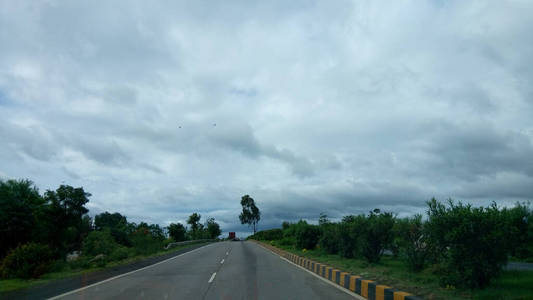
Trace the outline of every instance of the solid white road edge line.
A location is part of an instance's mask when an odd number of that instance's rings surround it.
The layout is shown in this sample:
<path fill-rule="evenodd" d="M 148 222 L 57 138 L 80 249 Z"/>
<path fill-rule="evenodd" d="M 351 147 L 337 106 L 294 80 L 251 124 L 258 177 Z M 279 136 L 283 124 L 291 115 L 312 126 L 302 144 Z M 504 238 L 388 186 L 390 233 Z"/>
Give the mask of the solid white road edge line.
<path fill-rule="evenodd" d="M 90 285 L 74 290 L 46 299 L 49 300 L 53 300 L 61 298 L 71 294 L 77 293 L 78 292 L 106 282 L 126 276 L 136 272 L 144 270 L 155 266 L 169 261 L 179 257 L 196 251 L 209 246 L 213 245 L 214 244 L 209 244 L 199 248 L 183 253 L 165 260 L 156 263 L 142 268 L 125 273 L 109 278 L 99 282 L 94 283 Z"/>
<path fill-rule="evenodd" d="M 289 260 L 281 256 L 275 254 L 270 250 L 266 248 L 259 244 L 256 244 L 274 255 L 278 256 L 281 259 L 305 271 L 325 282 L 338 289 L 352 296 L 357 299 L 364 300 L 369 300 L 341 286 L 334 283 L 327 279 L 322 277 L 315 273 L 310 271 L 307 269 L 297 264 L 296 264 Z"/>
<path fill-rule="evenodd" d="M 209 283 L 211 283 L 214 279 L 216 275 L 216 272 L 214 272 L 211 276 L 208 282 Z"/>
<path fill-rule="evenodd" d="M 221 259 L 223 260 L 219 263 L 223 264 L 225 260 L 226 259 Z"/>

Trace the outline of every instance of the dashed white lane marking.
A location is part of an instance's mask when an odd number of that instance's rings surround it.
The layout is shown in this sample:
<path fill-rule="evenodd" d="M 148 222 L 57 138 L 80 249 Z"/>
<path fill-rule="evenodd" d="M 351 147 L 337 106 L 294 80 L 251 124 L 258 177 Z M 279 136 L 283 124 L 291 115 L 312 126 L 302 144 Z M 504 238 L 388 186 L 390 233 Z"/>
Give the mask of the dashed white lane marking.
<path fill-rule="evenodd" d="M 209 283 L 211 283 L 214 279 L 216 275 L 216 272 L 214 272 L 211 276 L 208 282 Z"/>
<path fill-rule="evenodd" d="M 170 258 L 151 265 L 135 270 L 115 276 L 93 284 L 74 290 L 67 292 L 63 294 L 48 298 L 48 300 L 53 300 L 61 298 L 81 291 L 93 287 L 99 288 L 96 286 L 110 281 L 116 279 L 129 275 L 133 273 L 141 271 L 169 261 L 175 259 L 184 255 L 192 253 L 198 251 L 203 248 L 210 246 L 214 245 L 213 244 L 209 244 L 204 246 L 203 246 L 187 252 L 178 255 Z"/>
<path fill-rule="evenodd" d="M 226 252 L 226 257 L 229 253 L 230 252 Z"/>
<path fill-rule="evenodd" d="M 226 259 L 222 259 L 220 263 L 223 264 L 225 260 Z"/>

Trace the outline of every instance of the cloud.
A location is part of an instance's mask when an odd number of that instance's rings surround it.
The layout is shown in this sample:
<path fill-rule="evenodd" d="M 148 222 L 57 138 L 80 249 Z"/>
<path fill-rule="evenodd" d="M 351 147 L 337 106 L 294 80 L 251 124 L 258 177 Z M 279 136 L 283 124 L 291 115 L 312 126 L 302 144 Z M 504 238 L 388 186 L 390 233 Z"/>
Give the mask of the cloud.
<path fill-rule="evenodd" d="M 224 230 L 249 231 L 238 222 L 240 196 L 250 193 L 263 211 L 262 228 L 277 226 L 284 220 L 317 219 L 321 211 L 338 220 L 342 215 L 364 213 L 376 207 L 406 215 L 425 211 L 425 202 L 432 197 L 443 199 L 450 197 L 481 205 L 495 201 L 502 205 L 531 199 L 533 139 L 533 107 L 532 66 L 533 48 L 531 4 L 526 1 L 479 3 L 459 1 L 396 2 L 376 1 L 339 1 L 328 3 L 303 1 L 256 3 L 244 1 L 220 4 L 199 2 L 147 3 L 134 1 L 93 4 L 21 1 L 0 3 L 0 175 L 34 180 L 43 191 L 63 183 L 84 187 L 93 194 L 89 206 L 92 213 L 117 210 L 137 222 L 146 220 L 164 225 L 196 211 L 219 220 Z"/>

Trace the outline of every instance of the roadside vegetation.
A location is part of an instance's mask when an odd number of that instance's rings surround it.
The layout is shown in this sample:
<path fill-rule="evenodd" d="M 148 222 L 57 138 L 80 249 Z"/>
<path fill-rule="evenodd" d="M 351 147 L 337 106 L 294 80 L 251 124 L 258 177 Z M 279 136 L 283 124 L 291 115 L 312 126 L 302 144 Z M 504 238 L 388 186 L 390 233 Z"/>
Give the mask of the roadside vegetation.
<path fill-rule="evenodd" d="M 42 196 L 30 180 L 0 180 L 0 281 L 1 291 L 30 285 L 38 278 L 42 277 L 46 280 L 68 276 L 142 259 L 154 255 L 176 250 L 176 248 L 165 250 L 165 246 L 173 242 L 204 239 L 216 239 L 221 233 L 219 225 L 212 217 L 202 224 L 200 214 L 194 212 L 187 221 L 189 228 L 179 223 L 172 223 L 167 227 L 161 227 L 157 224 L 128 222 L 126 217 L 118 213 L 103 212 L 91 219 L 85 206 L 89 201 L 90 193 L 85 192 L 83 188 L 76 188 L 66 185 L 62 185 L 54 191 L 48 190 Z"/>
<path fill-rule="evenodd" d="M 533 271 L 503 271 L 509 259 L 524 261 L 530 260 L 533 256 L 533 211 L 527 203 L 517 203 L 513 208 L 500 208 L 493 204 L 488 207 L 477 207 L 449 200 L 445 204 L 433 199 L 427 203 L 428 207 L 426 216 L 418 215 L 407 218 L 397 218 L 392 212 L 383 212 L 378 209 L 362 215 L 349 215 L 337 222 L 332 222 L 322 213 L 316 226 L 303 220 L 296 223 L 283 222 L 282 228 L 261 231 L 250 237 L 306 257 L 393 287 L 413 293 L 426 299 L 533 299 Z"/>
<path fill-rule="evenodd" d="M 200 245 L 206 242 L 199 242 L 185 245 L 181 245 L 167 249 L 160 250 L 154 253 L 147 255 L 137 255 L 120 260 L 110 261 L 105 264 L 105 266 L 98 266 L 96 263 L 89 266 L 84 266 L 77 263 L 71 263 L 58 260 L 49 270 L 49 272 L 41 275 L 40 277 L 27 279 L 12 277 L 8 279 L 0 279 L 0 293 L 7 292 L 14 290 L 32 287 L 32 286 L 44 284 L 57 280 L 77 276 L 83 274 L 89 273 L 134 263 L 147 259 L 163 255 L 196 245 Z"/>

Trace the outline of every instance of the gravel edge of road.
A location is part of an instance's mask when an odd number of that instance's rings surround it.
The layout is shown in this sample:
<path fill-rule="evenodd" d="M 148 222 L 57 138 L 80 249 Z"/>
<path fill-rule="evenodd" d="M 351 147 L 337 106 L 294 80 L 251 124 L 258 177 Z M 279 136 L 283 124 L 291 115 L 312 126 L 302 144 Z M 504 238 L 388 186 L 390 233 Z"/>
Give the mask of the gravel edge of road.
<path fill-rule="evenodd" d="M 103 280 L 142 268 L 190 251 L 194 250 L 207 245 L 211 243 L 201 243 L 177 250 L 176 251 L 134 262 L 129 264 L 111 267 L 110 268 L 54 281 L 40 285 L 38 285 L 25 289 L 16 290 L 4 293 L 0 293 L 0 299 L 45 299 L 87 286 Z"/>

